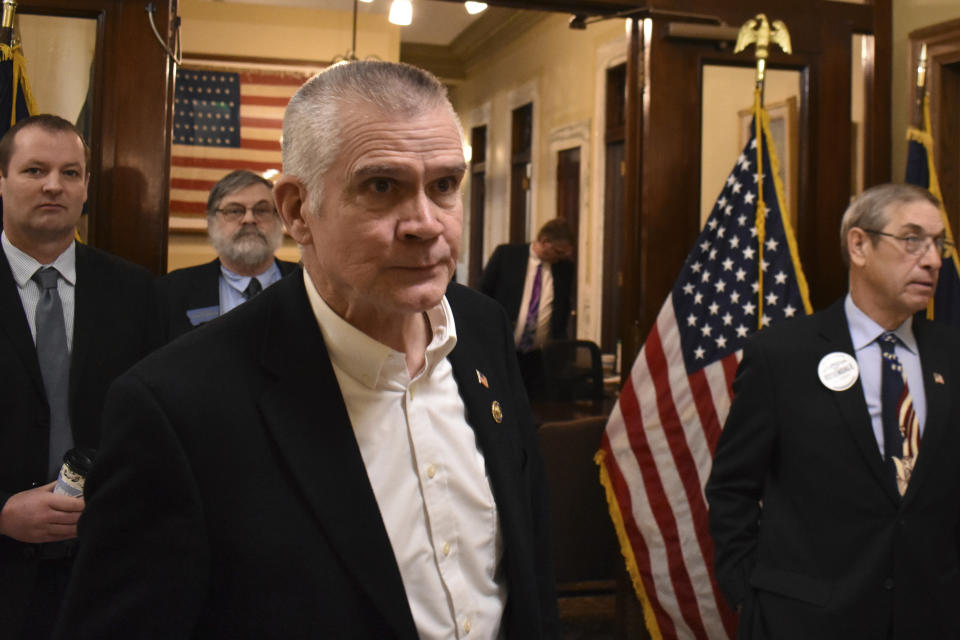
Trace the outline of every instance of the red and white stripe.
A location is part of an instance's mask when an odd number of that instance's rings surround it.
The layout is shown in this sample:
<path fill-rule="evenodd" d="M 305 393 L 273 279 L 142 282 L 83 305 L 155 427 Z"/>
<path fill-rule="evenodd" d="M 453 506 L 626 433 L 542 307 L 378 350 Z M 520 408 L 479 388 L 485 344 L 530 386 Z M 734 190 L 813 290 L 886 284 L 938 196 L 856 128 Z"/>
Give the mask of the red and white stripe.
<path fill-rule="evenodd" d="M 206 200 L 213 185 L 228 173 L 236 169 L 245 169 L 263 174 L 269 171 L 281 172 L 281 147 L 282 121 L 285 109 L 290 99 L 311 74 L 285 71 L 240 72 L 240 96 L 241 147 L 223 147 L 177 144 L 172 144 L 170 206 L 171 228 L 206 228 L 205 215 Z"/>
<path fill-rule="evenodd" d="M 629 544 L 636 566 L 630 568 L 635 581 L 639 580 L 651 619 L 647 622 L 653 638 L 710 640 L 735 637 L 736 617 L 726 604 L 713 572 L 713 544 L 708 529 L 707 506 L 703 490 L 711 468 L 713 453 L 732 400 L 732 384 L 741 354 L 740 350 L 689 375 L 686 370 L 671 296 L 667 300 L 633 367 L 607 425 L 599 457 L 609 479 L 622 524 L 621 541 Z"/>

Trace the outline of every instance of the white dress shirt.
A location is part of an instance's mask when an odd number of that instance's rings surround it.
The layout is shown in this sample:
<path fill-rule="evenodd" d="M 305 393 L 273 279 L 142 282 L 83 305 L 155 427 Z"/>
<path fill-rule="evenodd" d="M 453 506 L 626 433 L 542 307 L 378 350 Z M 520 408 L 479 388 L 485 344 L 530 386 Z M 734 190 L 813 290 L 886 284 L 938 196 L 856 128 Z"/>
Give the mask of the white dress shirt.
<path fill-rule="evenodd" d="M 68 351 L 72 353 L 72 342 L 74 327 L 76 272 L 76 242 L 71 242 L 66 250 L 62 253 L 49 265 L 42 264 L 32 257 L 14 246 L 3 231 L 0 235 L 0 241 L 15 280 L 34 343 L 36 344 L 36 310 L 41 294 L 40 286 L 31 279 L 40 267 L 53 266 L 59 273 L 57 288 L 64 315 L 64 322 Z"/>
<path fill-rule="evenodd" d="M 524 287 L 514 335 L 515 343 L 519 345 L 527 319 L 534 280 L 536 275 L 537 266 L 542 264 L 541 275 L 541 289 L 536 331 L 533 344 L 534 348 L 540 348 L 548 341 L 550 333 L 550 324 L 553 308 L 554 290 L 551 265 L 540 260 L 534 252 L 533 244 L 531 242 Z"/>
<path fill-rule="evenodd" d="M 857 307 L 848 293 L 844 305 L 851 337 L 859 367 L 861 382 L 874 433 L 881 455 L 884 451 L 884 436 L 882 418 L 881 383 L 881 349 L 876 339 L 887 331 Z M 894 332 L 900 340 L 895 347 L 895 352 L 905 373 L 920 431 L 919 436 L 923 434 L 926 415 L 926 401 L 922 369 L 916 339 L 912 331 L 912 317 L 908 317 Z"/>
<path fill-rule="evenodd" d="M 306 270 L 302 271 L 310 303 L 324 337 L 368 475 L 398 565 L 418 633 L 421 639 L 476 638 L 498 638 L 506 597 L 506 586 L 501 566 L 502 552 L 499 519 L 482 455 L 465 415 L 465 409 L 448 357 L 457 340 L 453 317 L 446 299 L 426 313 L 432 333 L 423 370 L 410 378 L 404 355 L 367 336 L 338 316 L 318 294 Z"/>

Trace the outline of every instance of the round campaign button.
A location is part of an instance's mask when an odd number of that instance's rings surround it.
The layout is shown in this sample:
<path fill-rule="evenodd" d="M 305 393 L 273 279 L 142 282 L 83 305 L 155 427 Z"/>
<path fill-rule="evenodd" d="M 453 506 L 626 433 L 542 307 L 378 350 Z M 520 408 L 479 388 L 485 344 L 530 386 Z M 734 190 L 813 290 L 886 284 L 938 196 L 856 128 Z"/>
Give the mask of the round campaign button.
<path fill-rule="evenodd" d="M 856 359 L 848 353 L 842 352 L 833 352 L 824 356 L 820 361 L 818 367 L 818 375 L 821 382 L 828 388 L 835 391 L 842 391 L 848 389 L 857 381 L 859 374 L 859 368 Z"/>

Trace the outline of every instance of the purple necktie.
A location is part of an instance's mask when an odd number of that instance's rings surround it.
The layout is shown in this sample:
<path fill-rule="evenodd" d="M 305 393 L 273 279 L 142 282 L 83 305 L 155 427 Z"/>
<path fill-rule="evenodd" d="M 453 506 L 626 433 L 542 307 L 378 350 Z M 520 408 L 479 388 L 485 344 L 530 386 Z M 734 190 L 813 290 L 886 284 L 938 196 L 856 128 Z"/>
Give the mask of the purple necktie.
<path fill-rule="evenodd" d="M 537 329 L 539 312 L 542 282 L 542 271 L 543 263 L 538 264 L 532 287 L 524 329 L 518 347 L 518 351 L 526 353 L 532 350 Z"/>

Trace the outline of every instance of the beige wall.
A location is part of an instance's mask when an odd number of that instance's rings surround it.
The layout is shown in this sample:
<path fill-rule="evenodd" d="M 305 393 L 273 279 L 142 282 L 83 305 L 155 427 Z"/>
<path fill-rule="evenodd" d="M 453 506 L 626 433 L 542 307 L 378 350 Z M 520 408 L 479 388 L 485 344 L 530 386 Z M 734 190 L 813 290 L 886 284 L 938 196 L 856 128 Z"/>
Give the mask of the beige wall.
<path fill-rule="evenodd" d="M 39 113 L 52 113 L 76 123 L 86 99 L 97 34 L 96 20 L 91 19 L 23 14 L 18 17 L 27 74 Z"/>
<path fill-rule="evenodd" d="M 352 12 L 269 6 L 206 0 L 180 0 L 183 51 L 190 54 L 208 54 L 321 61 L 329 61 L 348 52 L 351 44 Z M 399 28 L 390 24 L 384 14 L 358 13 L 357 56 L 361 58 L 374 55 L 382 60 L 399 60 L 400 34 Z"/>
<path fill-rule="evenodd" d="M 909 123 L 911 107 L 909 99 L 909 91 L 910 83 L 915 82 L 915 73 L 910 64 L 909 53 L 909 33 L 917 29 L 960 18 L 960 2 L 956 0 L 893 0 L 893 67 L 891 107 L 892 111 L 892 181 L 902 181 L 904 177 L 906 149 L 905 131 Z"/>
<path fill-rule="evenodd" d="M 485 232 L 483 263 L 496 246 L 508 240 L 511 110 L 533 101 L 533 150 L 528 237 L 556 213 L 556 163 L 559 150 L 581 146 L 581 195 L 578 261 L 578 336 L 599 342 L 600 326 L 602 243 L 602 150 L 603 136 L 602 124 L 603 81 L 606 66 L 624 60 L 626 36 L 622 19 L 593 24 L 585 31 L 572 30 L 567 26 L 569 15 L 548 15 L 524 36 L 493 51 L 468 69 L 468 80 L 452 89 L 452 98 L 467 132 L 474 126 L 487 125 Z M 469 256 L 461 255 L 461 273 Z M 469 198 L 469 184 L 465 196 Z"/>

